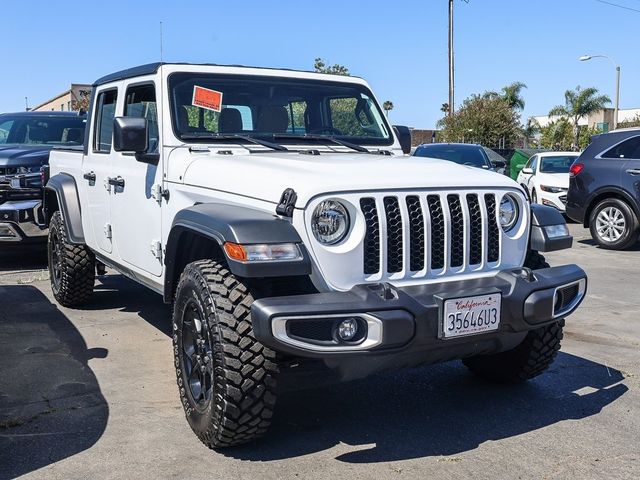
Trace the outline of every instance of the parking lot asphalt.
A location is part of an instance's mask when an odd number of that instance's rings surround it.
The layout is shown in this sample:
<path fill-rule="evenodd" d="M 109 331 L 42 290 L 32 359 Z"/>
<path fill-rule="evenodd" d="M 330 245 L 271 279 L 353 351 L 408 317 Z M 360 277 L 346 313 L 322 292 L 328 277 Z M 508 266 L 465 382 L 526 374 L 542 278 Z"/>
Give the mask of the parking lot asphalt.
<path fill-rule="evenodd" d="M 219 452 L 206 449 L 190 431 L 178 399 L 169 334 L 169 310 L 159 296 L 117 275 L 108 275 L 98 282 L 93 303 L 77 311 L 57 306 L 51 294 L 42 252 L 32 248 L 0 248 L 0 479 L 16 477 L 58 479 L 146 478 L 321 479 L 356 478 L 397 479 L 407 478 L 578 479 L 640 479 L 640 244 L 632 251 L 616 252 L 597 249 L 582 226 L 571 224 L 576 241 L 572 249 L 546 255 L 551 264 L 578 263 L 589 273 L 588 296 L 578 312 L 568 319 L 561 353 L 549 372 L 522 386 L 490 386 L 471 375 L 459 361 L 377 376 L 360 381 L 282 393 L 270 433 L 258 443 Z"/>

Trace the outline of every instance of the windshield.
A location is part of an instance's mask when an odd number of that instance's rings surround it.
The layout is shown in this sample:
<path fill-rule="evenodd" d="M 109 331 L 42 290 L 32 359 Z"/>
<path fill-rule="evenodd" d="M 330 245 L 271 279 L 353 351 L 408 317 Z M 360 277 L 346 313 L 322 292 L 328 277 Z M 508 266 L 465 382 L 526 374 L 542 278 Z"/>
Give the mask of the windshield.
<path fill-rule="evenodd" d="M 481 147 L 473 145 L 459 145 L 437 144 L 432 145 L 422 146 L 417 148 L 414 154 L 415 156 L 436 158 L 451 161 L 463 165 L 467 165 L 481 168 L 491 166 L 486 154 Z"/>
<path fill-rule="evenodd" d="M 0 144 L 39 145 L 82 145 L 85 131 L 85 116 L 60 116 L 14 115 L 6 114 L 0 116 Z"/>
<path fill-rule="evenodd" d="M 169 87 L 174 131 L 178 138 L 192 142 L 211 142 L 218 135 L 220 141 L 230 139 L 234 134 L 265 140 L 275 140 L 279 143 L 297 143 L 309 141 L 318 141 L 318 137 L 333 137 L 357 144 L 391 145 L 393 141 L 388 126 L 380 109 L 369 90 L 364 86 L 352 83 L 262 76 L 186 73 L 175 73 L 169 76 Z M 303 139 L 305 135 L 315 137 Z M 235 141 L 243 141 L 236 136 Z"/>
<path fill-rule="evenodd" d="M 577 157 L 575 156 L 554 156 L 550 157 L 542 157 L 541 160 L 540 169 L 539 169 L 541 173 L 568 173 L 571 165 Z"/>

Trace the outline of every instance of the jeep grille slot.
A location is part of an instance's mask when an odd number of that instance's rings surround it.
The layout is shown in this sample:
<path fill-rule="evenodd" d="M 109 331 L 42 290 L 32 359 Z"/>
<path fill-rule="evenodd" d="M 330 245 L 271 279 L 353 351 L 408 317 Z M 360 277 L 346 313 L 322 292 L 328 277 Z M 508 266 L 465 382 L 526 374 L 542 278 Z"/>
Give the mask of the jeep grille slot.
<path fill-rule="evenodd" d="M 431 229 L 432 233 L 431 238 L 432 242 L 431 261 L 431 269 L 436 270 L 444 268 L 445 231 L 445 222 L 440 197 L 437 195 L 428 195 L 427 198 L 431 221 Z"/>
<path fill-rule="evenodd" d="M 491 194 L 485 194 L 485 200 L 487 208 L 488 224 L 488 231 L 489 235 L 488 244 L 488 251 L 487 260 L 490 262 L 497 262 L 500 257 L 499 228 L 496 207 L 496 202 L 495 195 Z"/>
<path fill-rule="evenodd" d="M 367 276 L 398 278 L 447 275 L 467 271 L 496 268 L 500 258 L 500 228 L 498 223 L 496 194 L 490 193 L 458 193 L 444 192 L 421 195 L 415 194 L 359 198 L 359 204 L 364 217 L 366 229 L 363 246 L 363 272 Z M 384 216 L 380 219 L 378 212 L 384 210 Z"/>
<path fill-rule="evenodd" d="M 364 250 L 364 273 L 368 275 L 377 273 L 380 269 L 380 230 L 376 202 L 374 198 L 362 198 L 360 201 L 360 207 L 365 219 L 366 229 L 363 248 Z"/>
<path fill-rule="evenodd" d="M 426 243 L 423 211 L 420 202 L 420 197 L 412 195 L 406 197 L 407 208 L 409 216 L 410 236 L 409 240 L 410 270 L 415 272 L 423 269 L 425 261 L 425 241 Z"/>
<path fill-rule="evenodd" d="M 386 217 L 387 235 L 387 273 L 396 273 L 402 271 L 403 265 L 403 253 L 402 216 L 400 210 L 398 199 L 395 197 L 384 197 L 384 205 Z"/>

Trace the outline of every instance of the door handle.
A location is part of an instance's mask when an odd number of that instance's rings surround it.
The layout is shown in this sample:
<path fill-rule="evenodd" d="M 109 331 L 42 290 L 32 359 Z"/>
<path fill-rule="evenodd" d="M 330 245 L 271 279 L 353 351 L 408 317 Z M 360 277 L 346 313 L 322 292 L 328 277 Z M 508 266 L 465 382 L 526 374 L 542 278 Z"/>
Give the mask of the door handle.
<path fill-rule="evenodd" d="M 84 179 L 89 181 L 90 182 L 95 182 L 96 180 L 96 174 L 92 171 L 88 173 L 85 173 L 83 176 Z"/>
<path fill-rule="evenodd" d="M 640 175 L 640 169 L 630 169 L 626 170 L 626 172 L 632 175 L 637 176 L 635 175 Z"/>
<path fill-rule="evenodd" d="M 124 188 L 125 186 L 125 180 L 121 177 L 119 176 L 115 178 L 108 178 L 108 184 L 113 186 L 116 187 Z"/>

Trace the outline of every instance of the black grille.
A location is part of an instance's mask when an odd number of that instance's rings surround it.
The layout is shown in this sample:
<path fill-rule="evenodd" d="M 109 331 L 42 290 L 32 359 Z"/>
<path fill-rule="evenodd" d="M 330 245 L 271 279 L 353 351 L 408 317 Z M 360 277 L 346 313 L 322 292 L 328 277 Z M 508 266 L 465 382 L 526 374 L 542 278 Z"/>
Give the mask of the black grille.
<path fill-rule="evenodd" d="M 363 248 L 364 252 L 364 273 L 368 275 L 376 273 L 380 270 L 380 239 L 379 222 L 375 199 L 373 198 L 361 198 L 360 205 L 365 219 L 366 229 Z"/>
<path fill-rule="evenodd" d="M 384 204 L 387 226 L 387 273 L 396 273 L 401 271 L 403 267 L 402 217 L 397 197 L 384 197 Z"/>
<path fill-rule="evenodd" d="M 568 287 L 563 288 L 558 290 L 554 314 L 560 312 L 568 307 L 575 299 L 579 292 L 579 284 L 576 283 Z"/>
<path fill-rule="evenodd" d="M 491 194 L 485 194 L 485 202 L 487 207 L 488 223 L 488 232 L 489 236 L 488 241 L 488 251 L 487 258 L 488 262 L 497 262 L 500 256 L 499 231 L 498 219 L 496 213 L 496 202 L 495 195 Z"/>
<path fill-rule="evenodd" d="M 407 196 L 406 202 L 409 215 L 410 235 L 410 271 L 421 271 L 424 267 L 424 254 L 426 246 L 423 212 L 420 204 L 420 200 L 418 196 Z"/>
<path fill-rule="evenodd" d="M 427 198 L 431 220 L 431 240 L 432 244 L 431 253 L 431 269 L 444 269 L 445 231 L 445 222 L 440 197 L 437 195 L 428 195 Z"/>
<path fill-rule="evenodd" d="M 464 261 L 464 219 L 460 200 L 458 195 L 448 195 L 447 199 L 451 218 L 451 256 L 450 261 L 451 267 L 459 267 L 463 265 Z"/>
<path fill-rule="evenodd" d="M 298 321 L 292 320 L 287 322 L 288 332 L 290 336 L 305 339 L 309 339 L 319 341 L 332 341 L 333 337 L 333 322 L 330 320 L 300 320 Z"/>
<path fill-rule="evenodd" d="M 482 249 L 483 245 L 482 224 L 482 217 L 481 210 L 477 194 L 468 194 L 466 198 L 468 206 L 470 223 L 470 256 L 469 263 L 472 265 L 476 265 L 482 263 Z"/>

